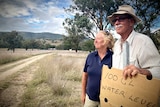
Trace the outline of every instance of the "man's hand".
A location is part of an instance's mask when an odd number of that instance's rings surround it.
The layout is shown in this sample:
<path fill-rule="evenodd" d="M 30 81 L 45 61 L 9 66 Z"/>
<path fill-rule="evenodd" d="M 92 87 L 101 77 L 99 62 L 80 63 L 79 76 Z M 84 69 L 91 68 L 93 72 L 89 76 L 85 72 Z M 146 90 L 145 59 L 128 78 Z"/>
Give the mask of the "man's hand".
<path fill-rule="evenodd" d="M 148 79 L 151 79 L 152 77 L 151 73 L 149 73 L 151 72 L 145 69 L 137 68 L 137 67 L 133 65 L 129 65 L 125 67 L 123 71 L 123 75 L 126 80 L 128 77 L 130 78 L 134 77 L 139 73 L 147 76 Z"/>

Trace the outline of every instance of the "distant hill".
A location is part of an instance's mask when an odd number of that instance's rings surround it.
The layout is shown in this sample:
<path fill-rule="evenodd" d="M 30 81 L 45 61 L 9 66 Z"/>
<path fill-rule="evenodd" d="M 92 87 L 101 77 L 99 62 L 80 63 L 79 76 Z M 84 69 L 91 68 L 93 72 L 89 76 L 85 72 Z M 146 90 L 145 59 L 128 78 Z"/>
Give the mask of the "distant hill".
<path fill-rule="evenodd" d="M 19 36 L 20 35 L 25 39 L 44 39 L 57 40 L 63 39 L 64 36 L 60 34 L 56 34 L 47 32 L 38 33 L 26 32 L 18 32 Z M 0 36 L 4 35 L 5 33 L 9 33 L 7 32 L 0 32 Z"/>

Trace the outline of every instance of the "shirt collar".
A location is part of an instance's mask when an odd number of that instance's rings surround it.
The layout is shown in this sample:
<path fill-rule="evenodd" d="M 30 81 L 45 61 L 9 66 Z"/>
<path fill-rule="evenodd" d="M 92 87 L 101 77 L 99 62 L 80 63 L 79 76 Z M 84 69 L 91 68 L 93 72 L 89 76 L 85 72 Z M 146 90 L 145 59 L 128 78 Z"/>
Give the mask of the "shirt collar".
<path fill-rule="evenodd" d="M 106 54 L 105 56 L 109 54 L 113 54 L 113 52 L 109 49 L 107 49 Z M 98 51 L 96 50 L 94 54 L 95 54 L 96 57 L 98 55 Z"/>
<path fill-rule="evenodd" d="M 133 39 L 134 39 L 135 31 L 133 30 L 126 40 L 129 44 L 130 45 L 132 45 Z M 120 39 L 116 42 L 119 44 L 121 44 L 121 39 Z"/>
<path fill-rule="evenodd" d="M 98 55 L 98 51 L 96 50 L 94 54 L 95 54 L 96 57 Z"/>
<path fill-rule="evenodd" d="M 131 45 L 132 45 L 135 33 L 134 29 L 129 36 L 126 41 Z"/>

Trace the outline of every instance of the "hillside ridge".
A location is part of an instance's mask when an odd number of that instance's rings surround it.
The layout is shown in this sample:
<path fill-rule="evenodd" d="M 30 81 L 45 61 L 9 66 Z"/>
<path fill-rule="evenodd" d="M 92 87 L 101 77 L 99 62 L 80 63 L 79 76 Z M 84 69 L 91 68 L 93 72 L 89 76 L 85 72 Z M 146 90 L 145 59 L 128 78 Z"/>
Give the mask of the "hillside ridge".
<path fill-rule="evenodd" d="M 47 32 L 36 33 L 30 32 L 18 32 L 18 35 L 22 36 L 24 39 L 45 39 L 58 40 L 63 39 L 64 35 L 60 34 L 58 34 Z M 5 35 L 6 34 L 10 32 L 0 32 L 0 37 Z"/>

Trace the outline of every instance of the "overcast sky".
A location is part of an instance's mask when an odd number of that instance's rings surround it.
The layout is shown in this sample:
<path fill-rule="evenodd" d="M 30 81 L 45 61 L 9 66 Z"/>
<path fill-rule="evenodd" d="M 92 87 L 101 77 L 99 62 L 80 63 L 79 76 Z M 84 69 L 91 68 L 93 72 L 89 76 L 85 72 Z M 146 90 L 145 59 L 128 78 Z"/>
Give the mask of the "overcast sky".
<path fill-rule="evenodd" d="M 48 32 L 60 34 L 65 34 L 65 32 L 64 28 L 62 24 L 64 21 L 64 19 L 71 16 L 70 14 L 65 12 L 64 10 L 64 6 L 66 8 L 70 5 L 72 4 L 72 0 L 0 0 L 0 31 L 9 31 L 9 32 L 14 30 L 18 31 L 37 32 Z M 157 25 L 156 28 L 159 27 L 160 27 L 160 22 L 159 25 L 156 21 Z"/>
<path fill-rule="evenodd" d="M 65 33 L 65 31 L 62 24 L 65 18 L 70 17 L 70 15 L 65 12 L 63 8 L 64 7 L 68 7 L 71 3 L 72 5 L 71 0 L 0 0 L 0 31 L 12 31 L 14 30 L 19 31 L 38 32 L 50 32 L 54 33 L 63 34 Z"/>

